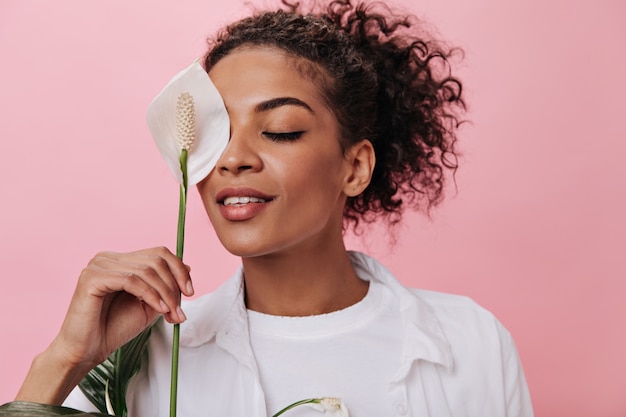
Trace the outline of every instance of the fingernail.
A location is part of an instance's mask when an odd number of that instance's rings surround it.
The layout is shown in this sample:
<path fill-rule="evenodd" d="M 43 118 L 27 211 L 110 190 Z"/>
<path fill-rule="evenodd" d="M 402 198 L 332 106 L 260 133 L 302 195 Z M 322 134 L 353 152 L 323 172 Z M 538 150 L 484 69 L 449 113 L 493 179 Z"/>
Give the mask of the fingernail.
<path fill-rule="evenodd" d="M 187 283 L 186 287 L 188 295 L 193 295 L 194 291 L 193 286 L 191 281 L 189 280 Z"/>
<path fill-rule="evenodd" d="M 183 322 L 187 320 L 186 316 L 185 315 L 180 306 L 178 306 L 176 310 L 177 312 L 177 314 L 181 320 L 181 322 Z"/>
<path fill-rule="evenodd" d="M 160 300 L 160 306 L 162 310 L 163 313 L 166 313 L 170 311 L 169 307 L 166 304 L 163 300 Z"/>

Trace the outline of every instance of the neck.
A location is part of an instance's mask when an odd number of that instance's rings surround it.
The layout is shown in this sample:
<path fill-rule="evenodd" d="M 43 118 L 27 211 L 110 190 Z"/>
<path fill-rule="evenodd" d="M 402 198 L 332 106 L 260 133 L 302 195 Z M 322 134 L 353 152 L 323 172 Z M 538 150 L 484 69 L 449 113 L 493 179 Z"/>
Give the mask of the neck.
<path fill-rule="evenodd" d="M 342 241 L 340 238 L 338 243 L 320 245 L 319 247 L 295 250 L 290 252 L 249 258 L 243 258 L 243 264 L 246 300 L 246 304 L 249 309 L 266 314 L 285 316 L 307 316 L 327 313 L 345 308 L 361 300 L 367 293 L 368 283 L 358 278 L 353 268 Z"/>

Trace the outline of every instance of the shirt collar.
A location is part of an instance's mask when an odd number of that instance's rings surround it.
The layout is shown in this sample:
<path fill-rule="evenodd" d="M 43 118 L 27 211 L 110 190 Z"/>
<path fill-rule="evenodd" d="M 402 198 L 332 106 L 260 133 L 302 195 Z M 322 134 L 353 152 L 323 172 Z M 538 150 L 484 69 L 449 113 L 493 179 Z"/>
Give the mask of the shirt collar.
<path fill-rule="evenodd" d="M 216 336 L 218 332 L 226 333 L 229 327 L 245 325 L 247 321 L 245 310 L 243 289 L 243 271 L 241 265 L 235 274 L 221 285 L 217 290 L 191 301 L 183 301 L 182 306 L 188 318 L 181 326 L 181 346 L 196 347 L 209 342 Z"/>
<path fill-rule="evenodd" d="M 437 318 L 429 304 L 419 296 L 409 290 L 396 280 L 390 271 L 374 259 L 362 253 L 350 251 L 349 256 L 357 274 L 361 279 L 380 282 L 388 288 L 398 301 L 402 314 L 405 329 L 402 366 L 393 380 L 401 380 L 408 374 L 414 361 L 423 360 L 441 365 L 450 371 L 453 366 L 453 359 L 449 343 Z M 255 367 L 249 340 L 246 309 L 244 304 L 243 283 L 243 270 L 240 266 L 236 273 L 214 292 L 190 302 L 186 302 L 183 307 L 189 319 L 181 325 L 181 346 L 194 347 L 207 343 L 215 338 L 217 343 L 232 354 L 243 363 Z"/>
<path fill-rule="evenodd" d="M 349 252 L 352 263 L 358 276 L 362 279 L 367 280 L 378 281 L 387 287 L 398 301 L 404 322 L 405 329 L 402 366 L 394 379 L 400 380 L 408 374 L 414 361 L 423 360 L 444 366 L 447 370 L 451 370 L 453 366 L 453 358 L 450 345 L 443 331 L 442 327 L 431 306 L 418 295 L 412 292 L 400 283 L 387 268 L 373 258 L 359 252 Z"/>

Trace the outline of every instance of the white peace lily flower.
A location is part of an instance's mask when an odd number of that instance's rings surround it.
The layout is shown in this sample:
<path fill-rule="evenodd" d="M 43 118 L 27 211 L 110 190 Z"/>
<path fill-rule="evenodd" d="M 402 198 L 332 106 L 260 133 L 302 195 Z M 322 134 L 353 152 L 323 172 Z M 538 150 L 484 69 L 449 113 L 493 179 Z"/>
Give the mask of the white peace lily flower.
<path fill-rule="evenodd" d="M 181 96 L 187 95 L 191 96 L 195 117 L 195 132 L 190 132 L 190 136 L 194 137 L 193 144 L 188 151 L 187 167 L 188 179 L 188 186 L 195 185 L 207 176 L 215 166 L 218 159 L 228 143 L 230 123 L 222 98 L 206 72 L 197 61 L 190 66 L 177 74 L 154 99 L 148 108 L 147 117 L 148 125 L 154 140 L 162 155 L 177 181 L 182 184 L 183 180 L 180 163 L 181 145 L 177 128 L 177 105 Z"/>
<path fill-rule="evenodd" d="M 334 416 L 341 417 L 349 417 L 348 411 L 345 405 L 340 398 L 330 397 L 324 397 L 319 399 L 319 401 L 315 401 L 308 404 L 315 409 L 324 413 L 329 412 Z"/>
<path fill-rule="evenodd" d="M 176 254 L 182 261 L 183 255 L 187 192 L 189 186 L 195 185 L 206 177 L 215 166 L 229 139 L 230 122 L 222 98 L 206 72 L 197 61 L 176 75 L 157 96 L 149 106 L 147 114 L 148 125 L 156 144 L 170 169 L 180 184 L 179 209 Z M 177 403 L 179 341 L 180 337 L 180 325 L 176 323 L 173 327 L 172 348 L 172 360 L 170 394 L 170 417 L 176 417 Z"/>
<path fill-rule="evenodd" d="M 340 417 L 349 417 L 348 411 L 346 407 L 343 403 L 340 398 L 330 397 L 323 397 L 319 398 L 311 398 L 295 402 L 284 408 L 271 417 L 278 417 L 290 410 L 303 405 L 307 405 L 323 413 L 330 412 L 331 416 Z"/>

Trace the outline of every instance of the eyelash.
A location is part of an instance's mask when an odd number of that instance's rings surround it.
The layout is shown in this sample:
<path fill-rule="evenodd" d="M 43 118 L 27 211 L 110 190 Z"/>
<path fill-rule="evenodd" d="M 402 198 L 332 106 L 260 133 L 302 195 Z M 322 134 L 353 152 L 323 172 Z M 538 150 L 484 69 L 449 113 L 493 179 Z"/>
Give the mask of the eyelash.
<path fill-rule="evenodd" d="M 283 132 L 279 133 L 271 132 L 263 132 L 263 135 L 270 139 L 270 140 L 279 142 L 282 141 L 294 141 L 300 138 L 304 132 L 302 131 L 297 131 L 293 132 Z"/>

